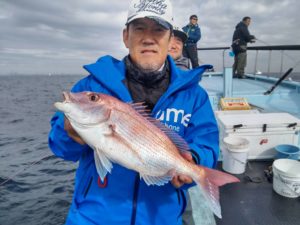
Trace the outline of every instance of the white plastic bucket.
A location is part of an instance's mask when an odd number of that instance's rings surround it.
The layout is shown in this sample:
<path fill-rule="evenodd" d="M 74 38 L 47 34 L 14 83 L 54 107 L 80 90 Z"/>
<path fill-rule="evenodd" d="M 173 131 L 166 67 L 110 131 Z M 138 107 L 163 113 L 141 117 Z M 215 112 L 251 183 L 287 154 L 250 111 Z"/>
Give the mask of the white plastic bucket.
<path fill-rule="evenodd" d="M 273 187 L 274 191 L 280 195 L 291 198 L 295 198 L 300 197 L 300 162 L 295 160 L 289 159 L 278 159 L 274 161 L 273 166 Z"/>
<path fill-rule="evenodd" d="M 228 136 L 223 139 L 223 146 L 226 148 L 223 148 L 223 159 L 222 168 L 226 171 L 233 174 L 240 174 L 245 172 L 247 162 L 247 158 L 249 149 L 249 142 L 246 138 L 238 137 L 234 137 Z"/>

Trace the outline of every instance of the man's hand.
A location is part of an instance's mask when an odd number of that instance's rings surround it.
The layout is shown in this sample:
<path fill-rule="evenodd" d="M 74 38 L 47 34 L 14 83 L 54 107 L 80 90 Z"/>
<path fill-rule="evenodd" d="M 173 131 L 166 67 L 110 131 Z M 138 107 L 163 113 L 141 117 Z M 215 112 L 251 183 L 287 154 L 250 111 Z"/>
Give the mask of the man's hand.
<path fill-rule="evenodd" d="M 69 120 L 65 117 L 64 118 L 64 129 L 68 134 L 70 138 L 71 138 L 78 143 L 82 145 L 86 144 L 85 143 L 78 134 L 73 128 Z"/>
<path fill-rule="evenodd" d="M 189 176 L 183 175 L 175 175 L 172 180 L 171 182 L 175 188 L 179 188 L 183 185 L 185 184 L 189 184 L 193 182 L 193 181 Z M 192 157 L 191 153 L 187 152 L 183 152 L 185 153 L 181 153 L 182 157 L 186 159 L 186 160 L 190 162 L 195 163 Z"/>

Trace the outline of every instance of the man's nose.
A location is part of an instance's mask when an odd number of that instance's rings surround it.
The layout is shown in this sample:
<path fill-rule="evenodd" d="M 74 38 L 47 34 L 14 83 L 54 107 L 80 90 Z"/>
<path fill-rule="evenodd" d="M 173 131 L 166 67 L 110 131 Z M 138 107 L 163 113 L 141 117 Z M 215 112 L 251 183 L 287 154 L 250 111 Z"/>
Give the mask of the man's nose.
<path fill-rule="evenodd" d="M 154 44 L 155 42 L 155 34 L 149 29 L 148 29 L 144 31 L 143 38 L 143 44 L 148 44 L 146 45 Z"/>

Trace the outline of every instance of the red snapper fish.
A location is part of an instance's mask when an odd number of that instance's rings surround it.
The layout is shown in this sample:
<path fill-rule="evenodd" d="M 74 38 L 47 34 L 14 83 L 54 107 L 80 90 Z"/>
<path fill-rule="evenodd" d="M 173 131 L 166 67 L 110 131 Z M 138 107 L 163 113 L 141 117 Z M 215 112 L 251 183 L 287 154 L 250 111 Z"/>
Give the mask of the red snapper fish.
<path fill-rule="evenodd" d="M 97 171 L 100 177 L 103 181 L 107 173 L 111 173 L 113 167 L 112 162 L 117 163 L 129 169 L 137 171 L 143 179 L 147 185 L 163 185 L 171 181 L 174 176 L 180 174 L 189 176 L 197 184 L 211 209 L 221 219 L 221 209 L 219 201 L 219 187 L 227 183 L 240 182 L 237 178 L 231 175 L 215 170 L 194 164 L 182 157 L 181 152 L 186 152 L 189 148 L 186 142 L 175 132 L 164 126 L 157 120 L 150 117 L 141 103 L 128 104 L 121 101 L 114 97 L 103 94 L 91 92 L 69 93 L 63 92 L 65 100 L 54 104 L 57 109 L 63 112 L 70 122 L 73 128 L 78 134 L 94 151 L 94 158 Z"/>

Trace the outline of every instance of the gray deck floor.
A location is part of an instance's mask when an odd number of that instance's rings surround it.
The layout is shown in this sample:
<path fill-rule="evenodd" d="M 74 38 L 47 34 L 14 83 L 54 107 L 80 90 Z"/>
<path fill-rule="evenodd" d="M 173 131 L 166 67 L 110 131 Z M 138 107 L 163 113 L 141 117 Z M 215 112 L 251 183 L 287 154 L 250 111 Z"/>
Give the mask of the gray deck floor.
<path fill-rule="evenodd" d="M 272 163 L 272 161 L 252 161 L 244 174 L 236 175 L 241 181 L 240 183 L 226 185 L 220 188 L 220 200 L 222 211 L 222 219 L 214 218 L 210 210 L 204 205 L 197 187 L 193 187 L 190 192 L 192 203 L 194 220 L 196 225 L 279 225 L 300 225 L 300 198 L 287 198 L 279 195 L 273 191 L 273 186 L 267 179 L 264 174 L 264 170 L 268 168 Z M 262 181 L 259 183 L 254 183 L 245 178 L 246 174 L 252 177 L 259 177 Z M 221 167 L 221 163 L 219 163 L 219 170 Z"/>
<path fill-rule="evenodd" d="M 197 187 L 193 187 L 190 191 L 191 201 L 193 209 L 193 215 L 196 225 L 291 225 L 300 225 L 300 198 L 294 199 L 283 197 L 273 191 L 272 184 L 265 178 L 264 171 L 268 166 L 273 165 L 271 161 L 254 161 L 250 163 L 251 167 L 247 167 L 246 173 L 236 176 L 242 180 L 237 184 L 229 184 L 220 188 L 220 201 L 222 209 L 222 219 L 216 218 L 204 203 Z M 249 79 L 233 79 L 233 97 L 245 97 L 249 103 L 260 107 L 260 110 L 267 112 L 288 112 L 300 119 L 300 90 L 299 86 L 290 86 L 285 84 L 278 86 L 271 95 L 263 95 L 276 81 L 272 81 Z M 213 96 L 221 97 L 223 92 L 223 78 L 220 76 L 203 77 L 200 84 L 208 93 L 210 97 Z M 245 179 L 245 175 L 253 177 L 261 177 L 262 183 L 253 183 Z M 221 161 L 218 166 L 221 171 Z"/>

